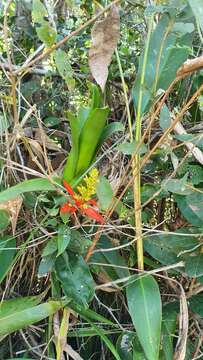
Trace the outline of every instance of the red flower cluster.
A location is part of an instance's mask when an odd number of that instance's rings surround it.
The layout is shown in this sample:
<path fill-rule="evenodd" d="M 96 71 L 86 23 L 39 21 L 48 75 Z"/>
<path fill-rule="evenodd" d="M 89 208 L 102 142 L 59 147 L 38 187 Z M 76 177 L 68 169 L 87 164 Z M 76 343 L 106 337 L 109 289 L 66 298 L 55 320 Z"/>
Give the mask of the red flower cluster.
<path fill-rule="evenodd" d="M 73 204 L 69 203 L 64 203 L 66 204 L 62 205 L 60 210 L 62 214 L 67 213 L 69 213 L 73 214 L 77 212 L 79 209 L 81 213 L 86 215 L 90 218 L 102 224 L 104 224 L 104 218 L 99 213 L 99 212 L 92 207 L 91 206 L 97 207 L 97 202 L 93 199 L 86 201 L 80 196 L 77 195 L 69 184 L 68 184 L 64 179 L 63 184 L 68 193 L 71 197 L 73 201 Z"/>

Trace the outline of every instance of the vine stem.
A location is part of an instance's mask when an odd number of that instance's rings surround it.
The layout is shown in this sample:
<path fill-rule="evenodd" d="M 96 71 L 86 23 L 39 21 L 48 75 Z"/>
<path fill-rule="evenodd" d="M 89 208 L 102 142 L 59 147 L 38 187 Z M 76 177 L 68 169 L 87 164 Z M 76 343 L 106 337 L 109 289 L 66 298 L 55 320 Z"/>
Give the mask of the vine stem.
<path fill-rule="evenodd" d="M 137 244 L 137 265 L 139 270 L 144 270 L 143 242 L 142 235 L 142 220 L 141 197 L 141 192 L 140 169 L 140 157 L 139 153 L 136 153 L 132 165 L 134 179 L 133 188 L 134 197 L 135 215 L 135 221 Z M 142 111 L 143 89 L 144 85 L 148 54 L 150 43 L 151 34 L 153 27 L 154 16 L 152 15 L 149 21 L 149 24 L 147 36 L 146 45 L 144 53 L 142 70 L 141 74 L 141 78 L 139 92 L 137 109 L 136 116 L 135 139 L 138 144 L 141 140 L 141 135 L 142 115 Z"/>

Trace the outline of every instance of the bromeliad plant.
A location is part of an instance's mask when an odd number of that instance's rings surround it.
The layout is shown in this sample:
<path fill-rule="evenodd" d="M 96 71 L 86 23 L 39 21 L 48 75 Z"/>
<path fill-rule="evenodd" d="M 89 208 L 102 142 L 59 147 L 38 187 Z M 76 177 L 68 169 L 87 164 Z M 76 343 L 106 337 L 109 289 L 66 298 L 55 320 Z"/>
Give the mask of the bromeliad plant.
<path fill-rule="evenodd" d="M 74 115 L 70 112 L 68 112 L 68 117 L 71 129 L 72 147 L 65 166 L 63 177 L 65 181 L 71 184 L 77 183 L 92 164 L 95 159 L 96 154 L 104 141 L 109 135 L 108 126 L 106 124 L 109 111 L 108 107 L 101 107 L 102 99 L 96 85 L 91 85 L 92 95 L 92 99 L 88 107 L 81 106 L 77 116 Z"/>

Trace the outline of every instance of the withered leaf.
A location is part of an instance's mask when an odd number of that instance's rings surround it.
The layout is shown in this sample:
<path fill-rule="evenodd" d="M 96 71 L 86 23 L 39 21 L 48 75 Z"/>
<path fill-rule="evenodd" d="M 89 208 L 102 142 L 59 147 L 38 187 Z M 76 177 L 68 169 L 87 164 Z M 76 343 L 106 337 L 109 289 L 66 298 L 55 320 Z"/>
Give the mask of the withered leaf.
<path fill-rule="evenodd" d="M 3 202 L 0 203 L 0 208 L 1 210 L 5 210 L 9 213 L 12 229 L 13 235 L 15 235 L 16 226 L 18 217 L 22 204 L 23 199 L 21 198 L 23 197 L 19 196 L 14 199 Z"/>
<path fill-rule="evenodd" d="M 113 5 L 109 13 L 104 20 L 98 21 L 93 26 L 91 33 L 92 41 L 92 45 L 89 51 L 89 64 L 92 75 L 103 91 L 104 90 L 108 75 L 108 67 L 110 64 L 113 53 L 117 45 L 119 39 L 120 29 L 120 25 L 119 6 Z"/>

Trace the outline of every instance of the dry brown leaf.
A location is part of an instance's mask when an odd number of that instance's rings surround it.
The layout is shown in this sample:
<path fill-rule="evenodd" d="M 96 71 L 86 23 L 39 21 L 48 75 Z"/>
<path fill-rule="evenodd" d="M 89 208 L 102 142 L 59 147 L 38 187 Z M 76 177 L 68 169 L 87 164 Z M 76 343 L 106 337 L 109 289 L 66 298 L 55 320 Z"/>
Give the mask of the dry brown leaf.
<path fill-rule="evenodd" d="M 110 64 L 113 53 L 117 45 L 119 39 L 120 29 L 120 25 L 119 6 L 113 5 L 109 13 L 105 19 L 101 21 L 97 21 L 94 25 L 92 29 L 91 35 L 92 39 L 92 45 L 89 51 L 89 64 L 92 75 L 103 91 L 104 90 L 108 75 L 108 67 Z"/>
<path fill-rule="evenodd" d="M 23 200 L 22 197 L 19 196 L 15 198 L 15 199 L 3 202 L 0 203 L 0 209 L 2 210 L 6 210 L 9 214 L 11 222 L 12 230 L 14 236 L 15 234 L 15 233 L 17 221 L 22 204 Z"/>
<path fill-rule="evenodd" d="M 60 146 L 52 139 L 43 132 L 42 130 L 38 128 L 38 129 L 35 130 L 35 140 L 37 140 L 41 145 L 45 145 L 45 147 L 49 150 L 51 150 L 55 151 L 60 150 Z"/>

